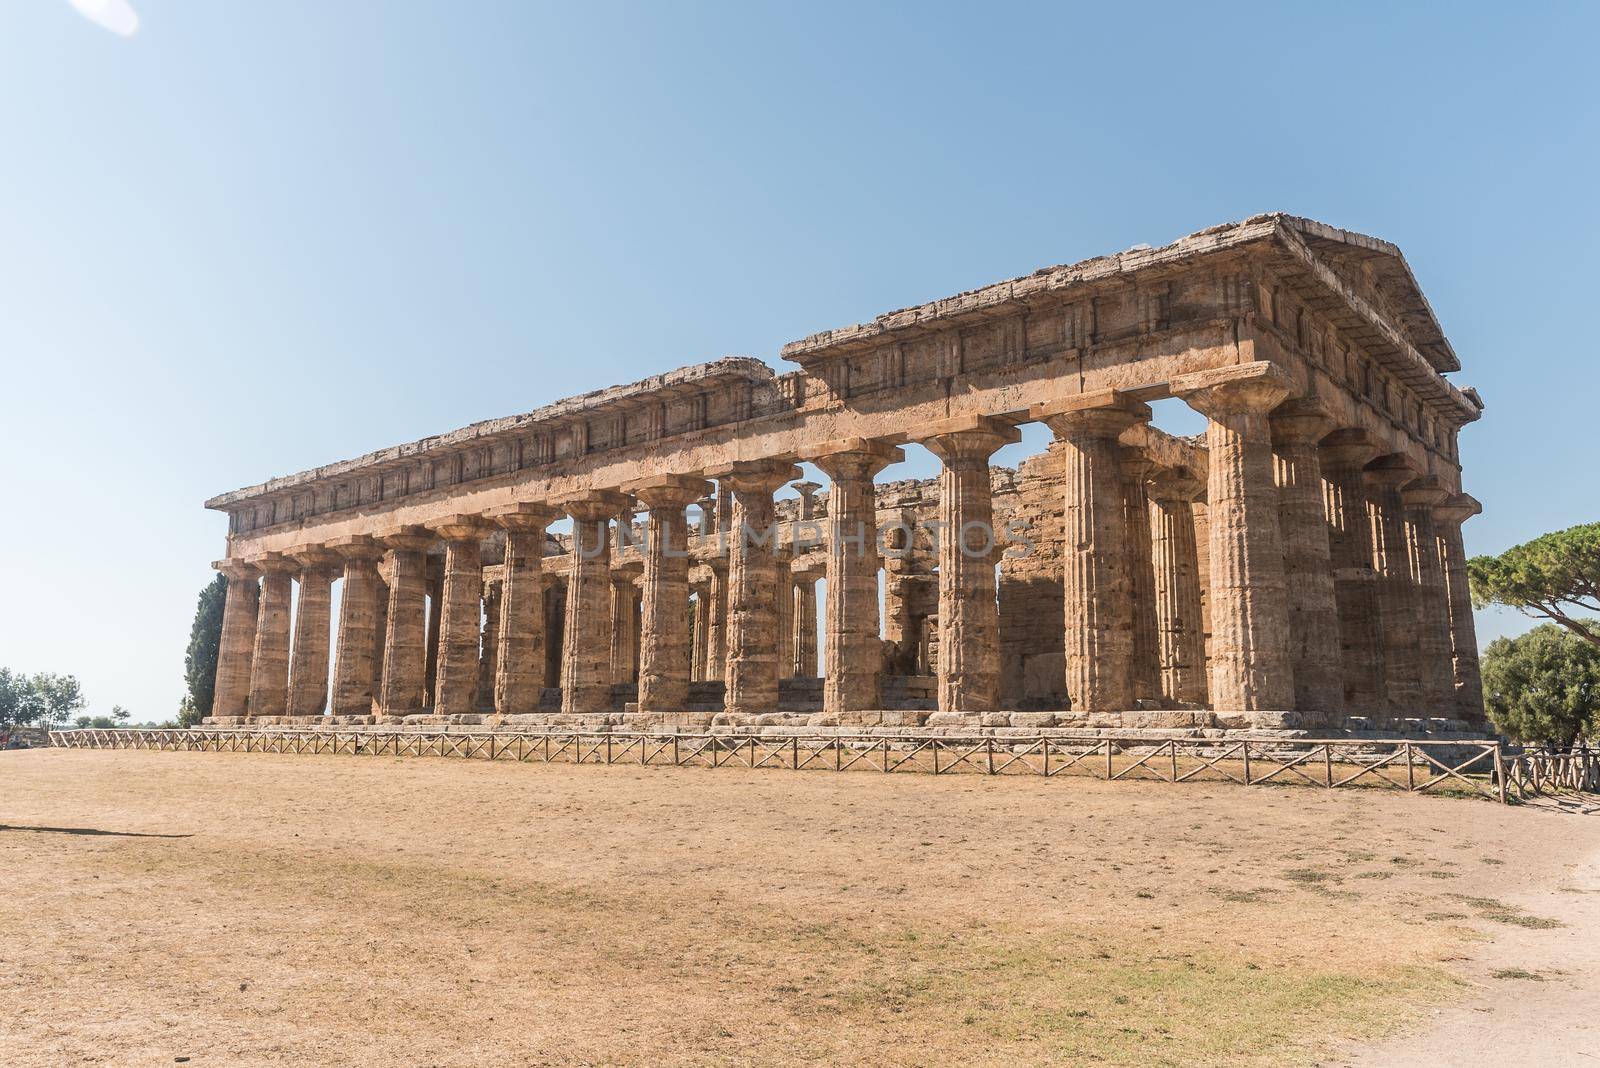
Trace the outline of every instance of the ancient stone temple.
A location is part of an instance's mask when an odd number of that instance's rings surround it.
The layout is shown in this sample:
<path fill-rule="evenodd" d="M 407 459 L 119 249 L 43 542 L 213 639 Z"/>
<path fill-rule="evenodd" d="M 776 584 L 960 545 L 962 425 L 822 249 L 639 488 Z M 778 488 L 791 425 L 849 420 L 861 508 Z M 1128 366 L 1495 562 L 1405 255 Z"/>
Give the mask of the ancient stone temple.
<path fill-rule="evenodd" d="M 224 494 L 206 504 L 229 515 L 226 601 L 213 724 L 590 723 L 648 728 L 681 725 L 1369 728 L 1477 729 L 1484 716 L 1460 528 L 1479 507 L 1461 488 L 1457 433 L 1483 411 L 1477 395 L 1446 380 L 1460 365 L 1398 248 L 1302 218 L 1267 214 L 1173 242 L 1041 271 L 785 345 L 786 374 L 748 357 L 703 363 Z M 1177 438 L 1152 427 L 1150 401 L 1177 397 L 1207 418 L 1203 437 Z M 1013 470 L 990 462 L 1030 422 L 1048 426 L 1054 442 Z M 923 444 L 942 466 L 935 480 L 891 481 L 908 443 Z M 830 483 L 796 482 L 811 462 Z"/>

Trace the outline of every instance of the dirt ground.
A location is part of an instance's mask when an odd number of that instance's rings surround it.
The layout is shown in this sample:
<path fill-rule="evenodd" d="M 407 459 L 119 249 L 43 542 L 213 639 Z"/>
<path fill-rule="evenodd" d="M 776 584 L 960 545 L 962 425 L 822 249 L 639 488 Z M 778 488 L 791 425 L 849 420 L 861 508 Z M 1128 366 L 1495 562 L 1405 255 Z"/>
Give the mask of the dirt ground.
<path fill-rule="evenodd" d="M 440 759 L 40 750 L 0 755 L 0 1064 L 52 1065 L 938 1064 L 1089 1063 L 1107 1065 L 1408 1064 L 1443 1027 L 1540 1026 L 1580 1055 L 1590 1036 L 1561 1007 L 1593 1002 L 1594 984 L 1572 947 L 1597 941 L 1600 817 L 1447 798 L 1289 788 L 847 773 L 501 764 Z"/>

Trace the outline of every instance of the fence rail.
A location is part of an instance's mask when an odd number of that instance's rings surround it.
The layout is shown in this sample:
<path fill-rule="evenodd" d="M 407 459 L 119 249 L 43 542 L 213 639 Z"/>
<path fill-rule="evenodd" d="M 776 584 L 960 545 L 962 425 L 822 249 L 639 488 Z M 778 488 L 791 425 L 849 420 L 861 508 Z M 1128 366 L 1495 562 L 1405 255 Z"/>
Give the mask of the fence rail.
<path fill-rule="evenodd" d="M 51 744 L 69 748 L 455 757 L 500 760 L 722 768 L 987 774 L 1078 775 L 1103 779 L 1295 785 L 1328 789 L 1356 787 L 1471 794 L 1505 802 L 1557 791 L 1600 791 L 1600 754 L 1587 748 L 1563 751 L 1516 748 L 1492 741 L 1324 739 L 1153 739 L 1128 736 L 1091 737 L 892 734 L 763 734 L 715 733 L 652 734 L 594 731 L 455 732 L 288 729 L 84 730 L 51 731 Z"/>

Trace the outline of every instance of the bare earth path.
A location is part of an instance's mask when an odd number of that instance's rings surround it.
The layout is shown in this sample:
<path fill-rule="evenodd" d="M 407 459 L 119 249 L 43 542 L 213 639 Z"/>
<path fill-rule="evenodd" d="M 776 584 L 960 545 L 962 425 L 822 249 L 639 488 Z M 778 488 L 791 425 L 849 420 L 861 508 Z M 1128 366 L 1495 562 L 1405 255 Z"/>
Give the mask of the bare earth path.
<path fill-rule="evenodd" d="M 1336 1064 L 1351 1041 L 1370 1043 L 1351 1064 L 1412 1064 L 1415 1046 L 1381 1044 L 1403 1024 L 1438 1029 L 1431 1006 L 1537 995 L 1545 1001 L 1525 1017 L 1474 1013 L 1538 1031 L 1593 1014 L 1592 987 L 1569 948 L 1595 939 L 1595 901 L 1595 872 L 1573 864 L 1600 851 L 1600 819 L 1442 798 L 1358 792 L 998 778 L 495 764 L 449 760 L 50 750 L 0 754 L 0 1065 L 194 1065 L 803 1064 Z M 1504 967 L 1545 974 L 1545 981 L 1486 977 Z"/>

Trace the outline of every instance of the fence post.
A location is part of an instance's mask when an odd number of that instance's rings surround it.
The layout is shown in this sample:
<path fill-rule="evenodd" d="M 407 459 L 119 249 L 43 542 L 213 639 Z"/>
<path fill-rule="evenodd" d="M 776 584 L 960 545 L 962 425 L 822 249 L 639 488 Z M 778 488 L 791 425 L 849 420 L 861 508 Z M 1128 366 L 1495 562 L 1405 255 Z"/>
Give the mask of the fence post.
<path fill-rule="evenodd" d="M 1497 739 L 1494 743 L 1494 772 L 1498 787 L 1498 793 L 1499 803 L 1507 804 L 1507 787 L 1501 743 Z"/>
<path fill-rule="evenodd" d="M 1243 766 L 1244 784 L 1248 786 L 1251 782 L 1250 744 L 1248 740 L 1242 742 Z"/>
<path fill-rule="evenodd" d="M 1408 790 L 1414 792 L 1416 788 L 1415 781 L 1415 767 L 1414 762 L 1413 745 L 1409 740 L 1404 743 L 1404 750 L 1407 772 Z"/>

